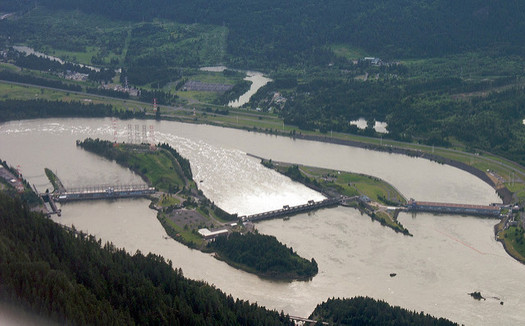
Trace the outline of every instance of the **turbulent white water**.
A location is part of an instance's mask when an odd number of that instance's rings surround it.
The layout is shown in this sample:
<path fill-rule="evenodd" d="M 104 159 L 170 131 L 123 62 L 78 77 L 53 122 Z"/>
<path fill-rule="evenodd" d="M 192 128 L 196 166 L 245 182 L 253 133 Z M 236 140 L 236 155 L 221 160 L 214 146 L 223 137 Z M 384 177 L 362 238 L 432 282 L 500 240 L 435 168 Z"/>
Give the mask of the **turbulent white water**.
<path fill-rule="evenodd" d="M 293 217 L 287 221 L 278 219 L 256 224 L 260 232 L 274 235 L 306 258 L 315 258 L 319 265 L 320 273 L 309 282 L 271 282 L 234 269 L 208 255 L 185 247 L 170 239 L 165 239 L 165 233 L 145 200 L 121 200 L 92 203 L 72 203 L 62 206 L 62 217 L 54 217 L 57 222 L 76 226 L 129 251 L 155 252 L 168 258 L 190 278 L 206 280 L 232 295 L 295 315 L 306 316 L 321 302 L 330 297 L 350 297 L 364 294 L 413 310 L 421 311 L 469 325 L 525 324 L 523 302 L 525 267 L 509 257 L 494 239 L 492 228 L 496 220 L 460 216 L 400 215 L 400 221 L 415 235 L 411 238 L 397 234 L 349 208 L 326 209 Z M 476 178 L 459 170 L 424 160 L 348 147 L 304 141 L 207 126 L 147 121 L 119 121 L 115 130 L 110 119 L 61 119 L 14 122 L 0 125 L 0 157 L 12 165 L 20 164 L 22 171 L 31 183 L 50 187 L 43 173 L 44 166 L 56 171 L 67 186 L 106 183 L 136 183 L 140 178 L 114 164 L 75 147 L 75 140 L 90 136 L 113 140 L 116 132 L 118 141 L 129 140 L 126 124 L 150 124 L 154 126 L 156 142 L 168 142 L 190 161 L 195 179 L 206 196 L 231 213 L 247 214 L 305 202 L 310 199 L 320 199 L 322 195 L 262 167 L 256 159 L 246 156 L 246 152 L 272 159 L 376 175 L 392 183 L 408 197 L 424 200 L 486 204 L 499 200 L 491 188 Z M 488 301 L 476 301 L 466 293 L 480 290 Z"/>

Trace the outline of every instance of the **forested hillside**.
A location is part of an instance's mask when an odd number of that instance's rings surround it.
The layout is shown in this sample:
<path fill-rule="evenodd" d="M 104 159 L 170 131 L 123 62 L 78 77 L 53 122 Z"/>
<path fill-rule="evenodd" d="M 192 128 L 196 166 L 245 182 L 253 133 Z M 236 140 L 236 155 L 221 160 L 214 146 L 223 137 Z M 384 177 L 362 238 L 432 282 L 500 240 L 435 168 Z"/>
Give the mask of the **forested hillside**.
<path fill-rule="evenodd" d="M 517 1 L 466 0 L 462 1 L 438 0 L 409 1 L 401 0 L 388 1 L 346 0 L 319 1 L 315 0 L 268 1 L 248 0 L 187 1 L 151 0 L 142 1 L 134 0 L 113 1 L 99 0 L 42 0 L 37 3 L 55 9 L 79 9 L 88 13 L 102 14 L 113 19 L 137 21 L 149 21 L 155 18 L 171 19 L 188 24 L 198 23 L 225 26 L 229 29 L 228 42 L 228 52 L 232 55 L 230 65 L 240 65 L 259 68 L 294 63 L 327 63 L 332 59 L 331 52 L 326 50 L 327 45 L 343 43 L 379 56 L 394 58 L 436 56 L 496 46 L 499 53 L 522 53 L 525 40 L 525 5 Z M 10 8 L 34 7 L 34 1 L 2 0 Z"/>
<path fill-rule="evenodd" d="M 173 270 L 171 262 L 152 254 L 144 255 L 138 252 L 132 256 L 108 243 L 104 245 L 94 237 L 77 232 L 67 231 L 60 226 L 36 213 L 31 213 L 24 203 L 3 193 L 0 193 L 0 284 L 0 299 L 16 302 L 61 323 L 74 325 L 294 325 L 286 316 L 229 296 L 205 283 L 185 279 L 180 269 Z"/>

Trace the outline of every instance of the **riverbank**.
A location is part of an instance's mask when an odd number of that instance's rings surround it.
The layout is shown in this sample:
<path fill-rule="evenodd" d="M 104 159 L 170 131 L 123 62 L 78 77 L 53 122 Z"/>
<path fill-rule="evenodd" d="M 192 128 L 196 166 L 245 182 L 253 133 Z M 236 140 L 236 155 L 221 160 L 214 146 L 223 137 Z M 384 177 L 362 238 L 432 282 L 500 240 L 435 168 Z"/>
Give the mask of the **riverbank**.
<path fill-rule="evenodd" d="M 276 123 L 272 121 L 265 122 L 266 116 L 262 115 L 262 119 L 258 119 L 250 125 L 241 125 L 248 120 L 237 118 L 237 123 L 233 121 L 234 112 L 229 118 L 208 115 L 203 111 L 200 115 L 193 116 L 185 115 L 163 115 L 162 118 L 171 121 L 200 124 L 208 124 L 217 126 L 292 138 L 340 145 L 390 153 L 425 159 L 457 168 L 475 176 L 492 187 L 497 193 L 504 204 L 511 204 L 516 202 L 520 199 L 504 185 L 507 179 L 513 172 L 517 175 L 524 173 L 525 167 L 514 168 L 505 163 L 492 158 L 485 158 L 481 155 L 472 154 L 443 148 L 434 148 L 422 145 L 406 143 L 403 148 L 401 143 L 389 140 L 347 134 L 334 136 L 327 136 L 318 132 L 312 132 L 300 131 L 291 126 L 282 127 L 289 132 L 265 127 Z M 470 155 L 474 156 L 470 160 L 470 164 L 464 163 Z M 450 151 L 450 155 L 457 158 L 446 157 L 445 151 Z M 476 166 L 486 168 L 484 171 Z M 521 184 L 520 180 L 514 180 Z"/>
<path fill-rule="evenodd" d="M 523 231 L 518 228 L 514 226 L 509 226 L 509 222 L 507 218 L 503 218 L 500 223 L 499 223 L 494 226 L 495 239 L 500 242 L 507 253 L 516 260 L 525 265 L 525 256 L 522 254 L 525 250 L 525 245 L 523 239 Z"/>
<path fill-rule="evenodd" d="M 293 139 L 300 139 L 330 143 L 392 153 L 396 153 L 431 160 L 458 168 L 471 174 L 493 187 L 504 203 L 514 203 L 523 198 L 523 170 L 513 162 L 506 161 L 502 158 L 491 156 L 487 153 L 475 154 L 466 153 L 451 149 L 435 148 L 435 154 L 433 147 L 415 144 L 403 144 L 389 140 L 383 140 L 351 135 L 341 135 L 337 134 L 329 137 L 320 133 L 306 132 L 296 132 L 289 126 L 285 126 L 280 122 L 276 122 L 275 118 L 270 119 L 267 115 L 260 115 L 244 111 L 226 116 L 212 115 L 202 111 L 197 111 L 196 115 L 192 115 L 191 110 L 171 108 L 162 118 L 168 120 L 172 120 L 184 122 L 210 124 L 224 127 L 228 127 L 269 134 L 289 137 Z M 283 132 L 263 127 L 265 123 L 272 125 L 281 124 L 283 129 L 289 132 Z M 509 180 L 513 180 L 512 185 L 513 194 L 507 187 Z M 149 113 L 142 118 L 154 118 L 153 113 Z M 234 123 L 236 119 L 241 125 Z M 243 119 L 237 118 L 242 115 Z"/>
<path fill-rule="evenodd" d="M 427 159 L 441 164 L 445 164 L 459 169 L 469 173 L 477 177 L 495 189 L 505 205 L 513 203 L 513 194 L 506 186 L 496 183 L 487 173 L 465 163 L 434 154 L 429 153 L 419 150 L 415 150 L 385 145 L 384 146 L 350 140 L 345 140 L 320 136 L 306 135 L 299 134 L 294 136 L 294 138 L 317 141 L 355 147 L 372 150 L 405 155 L 412 157 Z"/>
<path fill-rule="evenodd" d="M 504 203 L 509 203 L 525 200 L 525 168 L 515 163 L 487 153 L 469 153 L 453 149 L 434 147 L 412 143 L 403 143 L 396 141 L 348 134 L 330 133 L 330 136 L 316 131 L 303 131 L 293 126 L 285 125 L 281 119 L 274 115 L 245 110 L 230 109 L 227 114 L 215 114 L 207 109 L 211 106 L 202 104 L 189 108 L 160 105 L 161 114 L 159 118 L 163 120 L 202 124 L 207 124 L 293 138 L 323 142 L 412 156 L 431 160 L 458 168 L 478 177 L 496 190 Z M 145 112 L 143 116 L 138 118 L 147 118 L 156 119 L 156 114 L 152 108 L 144 108 L 144 104 L 137 101 L 103 97 L 91 94 L 71 92 L 56 89 L 40 94 L 39 98 L 46 98 L 53 99 L 62 98 L 67 101 L 73 100 L 71 94 L 76 93 L 75 100 L 97 103 L 110 103 L 119 110 L 128 110 Z M 42 87 L 37 86 L 33 87 L 29 86 L 19 87 L 8 82 L 10 87 L 0 88 L 0 94 L 13 98 L 19 97 L 23 99 L 34 98 L 34 93 L 40 93 Z M 506 187 L 513 180 L 511 191 Z M 20 94 L 12 92 L 14 86 Z"/>

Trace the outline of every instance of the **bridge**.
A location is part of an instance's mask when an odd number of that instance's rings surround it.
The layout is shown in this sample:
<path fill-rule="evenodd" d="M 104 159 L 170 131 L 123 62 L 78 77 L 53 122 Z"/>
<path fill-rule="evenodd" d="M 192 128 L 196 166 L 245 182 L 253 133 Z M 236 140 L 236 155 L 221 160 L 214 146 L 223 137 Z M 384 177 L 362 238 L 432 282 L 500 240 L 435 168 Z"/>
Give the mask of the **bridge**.
<path fill-rule="evenodd" d="M 296 325 L 315 325 L 319 323 L 318 321 L 302 317 L 294 316 L 290 316 L 288 317 L 296 323 Z M 323 325 L 330 325 L 326 322 L 319 322 Z"/>
<path fill-rule="evenodd" d="M 338 198 L 330 198 L 319 201 L 315 201 L 311 200 L 308 203 L 296 206 L 289 207 L 291 206 L 286 205 L 281 209 L 274 210 L 270 211 L 241 217 L 243 222 L 254 222 L 263 220 L 276 218 L 298 214 L 307 212 L 315 210 L 321 208 L 340 205 L 346 201 L 356 199 L 353 197 L 348 197 L 342 196 Z"/>
<path fill-rule="evenodd" d="M 77 188 L 75 188 L 59 192 L 53 193 L 52 196 L 55 201 L 62 202 L 86 200 L 108 199 L 112 199 L 136 197 L 140 197 L 152 194 L 156 191 L 154 187 L 150 187 L 145 184 L 132 184 L 130 185 L 101 185 Z"/>

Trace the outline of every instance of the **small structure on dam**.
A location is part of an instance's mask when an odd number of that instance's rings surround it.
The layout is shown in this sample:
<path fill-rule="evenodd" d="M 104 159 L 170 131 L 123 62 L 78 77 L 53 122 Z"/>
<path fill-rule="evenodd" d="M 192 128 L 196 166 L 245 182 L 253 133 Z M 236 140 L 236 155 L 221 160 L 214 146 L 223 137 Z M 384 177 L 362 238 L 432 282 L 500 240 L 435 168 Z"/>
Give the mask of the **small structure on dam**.
<path fill-rule="evenodd" d="M 452 214 L 478 215 L 485 216 L 499 217 L 501 209 L 499 206 L 495 205 L 487 205 L 489 206 L 481 205 L 457 204 L 451 203 L 443 203 L 431 202 L 417 201 L 411 198 L 406 206 L 408 211 L 417 212 L 430 212 Z"/>
<path fill-rule="evenodd" d="M 243 222 L 254 222 L 269 219 L 281 217 L 288 216 L 311 211 L 321 208 L 340 205 L 343 201 L 347 200 L 347 197 L 343 197 L 339 198 L 330 198 L 319 201 L 315 201 L 311 200 L 306 204 L 295 206 L 284 205 L 282 209 L 275 210 L 256 214 L 245 216 L 240 217 Z"/>

